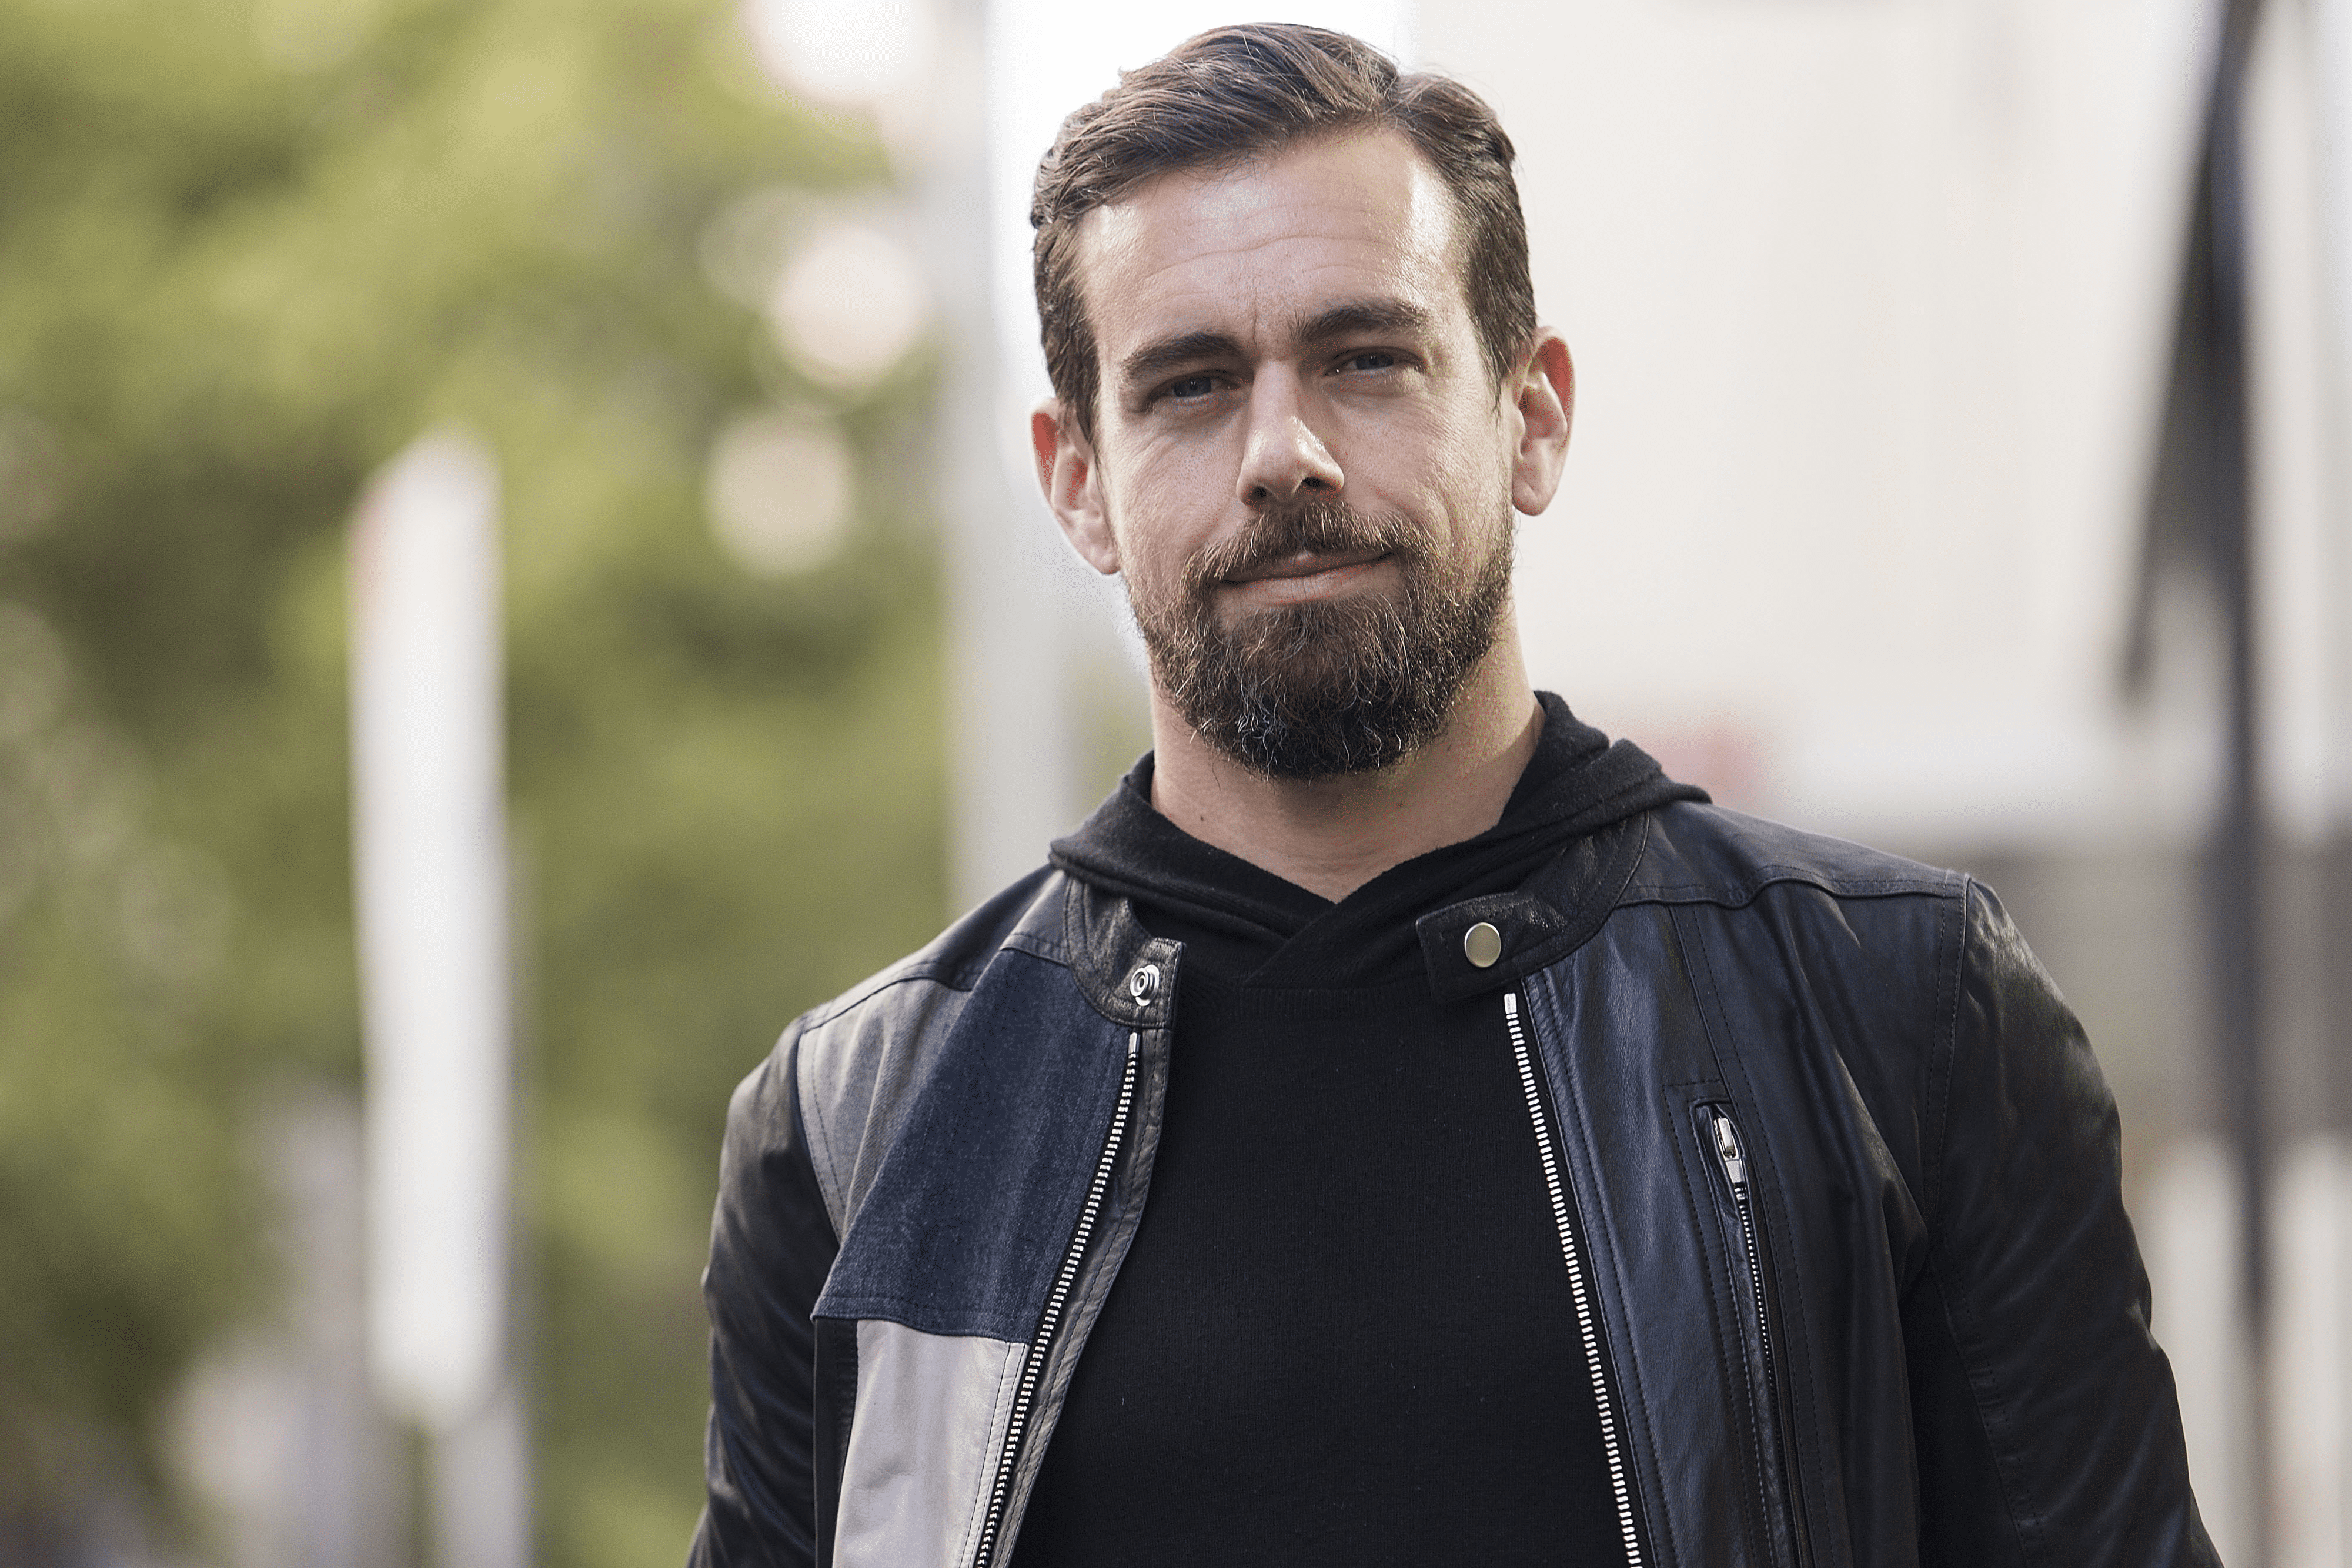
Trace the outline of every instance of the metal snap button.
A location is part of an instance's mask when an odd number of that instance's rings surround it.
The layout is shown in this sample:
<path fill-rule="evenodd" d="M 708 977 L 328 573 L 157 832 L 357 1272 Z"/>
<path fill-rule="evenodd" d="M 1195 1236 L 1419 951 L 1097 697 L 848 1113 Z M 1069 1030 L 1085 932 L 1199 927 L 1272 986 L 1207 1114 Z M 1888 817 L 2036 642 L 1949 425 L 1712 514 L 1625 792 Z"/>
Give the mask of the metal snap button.
<path fill-rule="evenodd" d="M 1465 957 L 1475 967 L 1482 969 L 1489 967 L 1497 962 L 1502 953 L 1502 936 L 1497 926 L 1488 922 L 1480 922 L 1470 926 L 1464 936 L 1463 946 Z"/>
<path fill-rule="evenodd" d="M 1160 973 L 1158 965 L 1146 963 L 1133 971 L 1129 978 L 1130 992 L 1136 1002 L 1149 1004 L 1157 994 L 1160 981 Z"/>

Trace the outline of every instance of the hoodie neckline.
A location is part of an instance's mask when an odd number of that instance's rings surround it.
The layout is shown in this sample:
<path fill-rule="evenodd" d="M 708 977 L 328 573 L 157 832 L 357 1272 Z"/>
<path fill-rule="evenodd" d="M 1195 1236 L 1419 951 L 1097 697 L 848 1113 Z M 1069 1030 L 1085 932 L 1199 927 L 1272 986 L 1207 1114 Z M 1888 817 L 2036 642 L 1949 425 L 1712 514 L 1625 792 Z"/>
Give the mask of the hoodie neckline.
<path fill-rule="evenodd" d="M 1051 845 L 1052 863 L 1078 881 L 1130 900 L 1139 921 L 1152 936 L 1185 944 L 1188 967 L 1232 986 L 1343 989 L 1399 983 L 1424 973 L 1414 921 L 1446 904 L 1514 891 L 1578 840 L 1670 800 L 1707 800 L 1705 791 L 1671 780 L 1645 752 L 1580 721 L 1556 694 L 1538 693 L 1545 719 L 1537 747 L 1496 825 L 1481 834 L 1400 862 L 1335 903 L 1184 831 L 1150 804 L 1153 756 L 1148 752 L 1078 830 Z"/>

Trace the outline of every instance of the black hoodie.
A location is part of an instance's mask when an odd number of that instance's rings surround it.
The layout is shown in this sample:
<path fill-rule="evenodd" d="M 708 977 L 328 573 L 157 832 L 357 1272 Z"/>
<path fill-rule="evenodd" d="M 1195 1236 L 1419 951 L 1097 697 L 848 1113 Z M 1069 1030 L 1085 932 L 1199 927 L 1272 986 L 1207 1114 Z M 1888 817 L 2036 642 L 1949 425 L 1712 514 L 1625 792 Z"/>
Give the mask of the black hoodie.
<path fill-rule="evenodd" d="M 1148 930 L 1185 943 L 1163 1124 L 1145 1215 L 1079 1364 L 1015 1546 L 1017 1568 L 1142 1564 L 1609 1563 L 1623 1560 L 1590 1380 L 1530 1124 L 1495 998 L 1439 1002 L 1425 971 L 1413 921 L 1431 909 L 1518 887 L 1578 838 L 1670 800 L 1706 797 L 1671 780 L 1640 750 L 1578 722 L 1558 696 L 1542 693 L 1545 729 L 1498 824 L 1489 831 L 1397 865 L 1335 904 L 1189 836 L 1150 807 L 1148 756 L 1076 832 L 1053 845 L 1053 862 L 1073 876 L 1129 897 Z"/>

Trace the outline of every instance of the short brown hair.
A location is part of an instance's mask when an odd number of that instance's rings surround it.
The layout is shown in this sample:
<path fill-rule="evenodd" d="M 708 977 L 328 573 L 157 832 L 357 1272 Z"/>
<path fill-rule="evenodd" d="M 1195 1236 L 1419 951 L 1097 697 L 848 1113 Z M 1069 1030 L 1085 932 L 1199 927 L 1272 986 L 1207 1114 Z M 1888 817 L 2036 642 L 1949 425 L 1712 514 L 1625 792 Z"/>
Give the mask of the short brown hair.
<path fill-rule="evenodd" d="M 1525 225 L 1513 174 L 1514 147 L 1485 100 L 1459 82 L 1431 73 L 1402 74 L 1386 55 L 1349 35 L 1295 24 L 1224 26 L 1197 35 L 1159 60 L 1122 74 L 1117 87 L 1068 116 L 1038 169 L 1033 201 L 1034 282 L 1045 354 L 1054 391 L 1091 440 L 1100 381 L 1096 340 L 1085 310 L 1077 271 L 1077 228 L 1085 214 L 1164 172 L 1239 163 L 1297 141 L 1362 131 L 1393 129 L 1407 137 L 1445 184 L 1455 204 L 1465 298 L 1493 380 L 1499 385 L 1533 337 L 1536 324 Z"/>

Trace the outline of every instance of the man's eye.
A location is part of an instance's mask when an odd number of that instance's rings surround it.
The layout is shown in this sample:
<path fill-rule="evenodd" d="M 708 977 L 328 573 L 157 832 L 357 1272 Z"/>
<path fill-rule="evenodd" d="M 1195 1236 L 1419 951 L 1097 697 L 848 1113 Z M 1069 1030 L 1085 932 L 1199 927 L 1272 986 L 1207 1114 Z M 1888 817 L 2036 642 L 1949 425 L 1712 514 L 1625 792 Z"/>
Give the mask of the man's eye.
<path fill-rule="evenodd" d="M 1163 392 L 1164 396 L 1181 401 L 1195 401 L 1211 395 L 1215 390 L 1215 379 L 1204 374 L 1187 377 L 1170 384 Z"/>
<path fill-rule="evenodd" d="M 1380 371 L 1394 367 L 1398 361 L 1396 354 L 1384 350 L 1366 350 L 1349 356 L 1344 362 L 1344 369 L 1358 371 Z"/>

